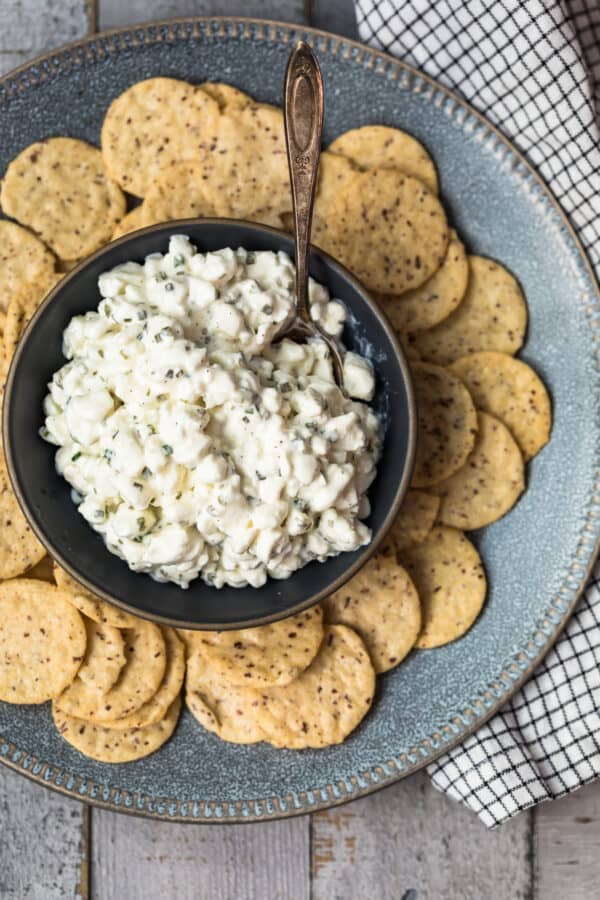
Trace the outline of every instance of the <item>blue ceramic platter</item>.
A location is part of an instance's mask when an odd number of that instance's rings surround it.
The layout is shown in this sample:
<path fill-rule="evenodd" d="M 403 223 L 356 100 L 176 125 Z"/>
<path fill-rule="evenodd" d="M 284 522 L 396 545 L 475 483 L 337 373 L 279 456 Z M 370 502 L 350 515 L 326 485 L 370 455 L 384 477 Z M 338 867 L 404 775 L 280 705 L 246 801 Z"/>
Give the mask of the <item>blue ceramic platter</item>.
<path fill-rule="evenodd" d="M 154 75 L 228 81 L 262 100 L 280 104 L 284 70 L 291 43 L 302 37 L 316 48 L 324 74 L 326 93 L 325 143 L 349 128 L 381 122 L 406 129 L 427 145 L 439 168 L 444 204 L 470 251 L 495 257 L 515 273 L 527 295 L 530 312 L 529 336 L 521 357 L 533 363 L 553 393 L 554 425 L 551 442 L 528 467 L 529 488 L 513 512 L 476 538 L 489 576 L 490 592 L 483 614 L 466 637 L 440 650 L 415 652 L 400 668 L 380 679 L 376 704 L 364 723 L 343 745 L 322 751 L 277 751 L 265 745 L 246 747 L 224 744 L 184 713 L 174 738 L 155 755 L 133 764 L 109 766 L 85 758 L 58 738 L 47 706 L 30 708 L 0 704 L 0 759 L 27 775 L 73 796 L 123 811 L 191 822 L 251 821 L 303 813 L 360 796 L 414 772 L 475 730 L 524 680 L 562 628 L 585 582 L 599 538 L 600 394 L 597 348 L 600 332 L 599 292 L 580 246 L 552 197 L 516 151 L 486 122 L 446 90 L 390 57 L 331 35 L 281 24 L 240 20 L 190 19 L 114 32 L 70 46 L 19 70 L 0 82 L 0 172 L 29 142 L 60 133 L 98 143 L 102 118 L 110 100 L 134 82 Z"/>

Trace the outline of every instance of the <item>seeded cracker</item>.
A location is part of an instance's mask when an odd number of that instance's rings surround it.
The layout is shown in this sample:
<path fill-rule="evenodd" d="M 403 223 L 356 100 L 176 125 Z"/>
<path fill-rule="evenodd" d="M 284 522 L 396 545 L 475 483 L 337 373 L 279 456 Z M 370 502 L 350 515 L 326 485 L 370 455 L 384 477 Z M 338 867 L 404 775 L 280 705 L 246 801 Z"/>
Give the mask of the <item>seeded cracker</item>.
<path fill-rule="evenodd" d="M 86 655 L 78 672 L 78 676 L 88 687 L 105 693 L 116 683 L 125 664 L 124 641 L 120 631 L 113 627 L 98 623 L 86 618 L 84 622 L 86 628 L 87 640 Z"/>
<path fill-rule="evenodd" d="M 395 170 L 379 168 L 358 174 L 353 190 L 338 193 L 327 206 L 327 229 L 313 238 L 314 242 L 335 256 L 372 290 L 387 294 L 401 294 L 422 284 L 439 268 L 445 258 L 448 242 L 448 230 L 444 210 L 436 196 L 419 181 Z"/>
<path fill-rule="evenodd" d="M 159 749 L 173 734 L 179 717 L 181 702 L 179 696 L 171 705 L 163 719 L 156 723 L 139 728 L 115 730 L 67 715 L 53 702 L 52 710 L 55 725 L 62 738 L 88 757 L 110 764 L 130 762 L 147 756 Z"/>
<path fill-rule="evenodd" d="M 228 84 L 220 82 L 203 82 L 199 87 L 216 101 L 222 111 L 243 108 L 252 105 L 256 105 L 256 101 L 252 97 L 241 90 Z"/>
<path fill-rule="evenodd" d="M 362 169 L 371 169 L 376 167 L 393 168 L 420 180 L 435 194 L 438 190 L 438 182 L 435 166 L 428 153 L 420 142 L 407 133 L 393 127 L 368 125 L 344 133 L 333 141 L 329 148 L 330 151 L 347 157 Z"/>
<path fill-rule="evenodd" d="M 218 675 L 234 685 L 260 686 L 283 685 L 289 683 L 308 667 L 317 653 L 323 637 L 323 613 L 321 607 L 317 605 L 296 615 L 264 626 L 232 631 L 197 631 L 194 640 L 198 642 L 199 650 Z"/>
<path fill-rule="evenodd" d="M 168 78 L 151 78 L 133 85 L 113 101 L 108 110 L 103 124 L 101 138 L 102 152 L 108 172 L 124 189 L 143 198 L 162 167 L 174 162 L 205 157 L 214 146 L 220 117 L 218 104 L 205 91 L 186 82 Z"/>
<path fill-rule="evenodd" d="M 110 690 L 103 694 L 92 688 L 77 676 L 73 682 L 57 699 L 57 708 L 73 716 L 96 722 L 104 723 L 130 714 L 147 702 L 157 691 L 165 673 L 166 665 L 165 643 L 159 628 L 152 623 L 140 620 L 135 627 L 127 630 L 124 635 L 126 662 L 116 683 Z"/>
<path fill-rule="evenodd" d="M 432 491 L 442 499 L 438 519 L 443 524 L 470 531 L 488 525 L 505 515 L 515 504 L 525 487 L 523 458 L 517 444 L 505 425 L 494 417 L 486 413 L 478 412 L 478 432 L 474 447 L 463 467 L 448 479 L 431 487 Z"/>
<path fill-rule="evenodd" d="M 63 260 L 74 260 L 88 255 L 110 239 L 115 226 L 125 213 L 126 205 L 125 198 L 117 184 L 108 176 L 99 150 L 80 140 L 58 137 L 32 144 L 10 163 L 3 179 L 0 200 L 4 212 L 30 228 Z"/>
<path fill-rule="evenodd" d="M 434 526 L 440 503 L 439 498 L 418 490 L 409 490 L 404 498 L 400 511 L 384 545 L 392 545 L 396 551 L 416 543 L 423 541 Z"/>
<path fill-rule="evenodd" d="M 359 172 L 353 164 L 345 157 L 326 150 L 320 154 L 312 228 L 311 239 L 313 243 L 319 244 L 321 239 L 326 241 L 328 237 L 330 207 L 340 193 L 355 190 Z M 293 232 L 293 222 L 289 222 L 289 230 Z"/>
<path fill-rule="evenodd" d="M 447 365 L 462 356 L 480 351 L 494 350 L 514 355 L 522 345 L 527 323 L 527 306 L 521 290 L 516 280 L 502 265 L 482 257 L 469 256 L 469 282 L 464 298 L 455 311 L 445 320 L 430 330 L 415 335 L 413 341 L 423 359 L 441 365 Z"/>
<path fill-rule="evenodd" d="M 346 625 L 355 630 L 365 643 L 376 673 L 382 673 L 398 665 L 410 651 L 418 637 L 421 625 L 421 614 L 418 594 L 408 574 L 396 560 L 395 556 L 377 554 L 341 589 L 322 602 L 327 623 Z"/>
<path fill-rule="evenodd" d="M 376 298 L 382 305 L 396 331 L 401 333 L 416 332 L 431 328 L 449 316 L 462 300 L 467 288 L 469 268 L 465 248 L 452 228 L 448 248 L 443 263 L 435 274 L 418 288 L 405 292 L 402 296 L 380 295 Z"/>
<path fill-rule="evenodd" d="M 473 448 L 477 431 L 477 417 L 475 407 L 468 391 L 459 379 L 447 370 L 424 363 L 412 363 L 412 369 L 418 417 L 416 461 L 412 481 L 412 487 L 427 487 L 447 478 L 462 466 Z"/>
<path fill-rule="evenodd" d="M 42 560 L 46 553 L 45 549 L 32 532 L 22 512 L 11 487 L 3 453 L 0 450 L 0 579 L 5 580 L 23 574 Z"/>
<path fill-rule="evenodd" d="M 154 223 L 154 222 L 148 214 L 147 209 L 143 203 L 128 212 L 116 226 L 110 239 L 113 240 Z"/>
<path fill-rule="evenodd" d="M 479 614 L 484 602 L 486 591 L 485 574 L 480 557 L 475 548 L 461 531 L 446 527 L 435 527 L 423 542 L 403 551 L 401 557 L 416 586 L 422 604 L 423 626 L 415 647 L 425 649 L 441 646 L 462 636 L 471 626 Z"/>
<path fill-rule="evenodd" d="M 497 417 L 508 427 L 518 443 L 526 461 L 536 455 L 548 441 L 552 422 L 551 405 L 547 390 L 538 375 L 525 363 L 503 353 L 495 352 L 481 352 L 462 357 L 449 367 L 466 384 L 477 407 Z"/>
<path fill-rule="evenodd" d="M 13 295 L 8 305 L 5 321 L 3 338 L 4 344 L 4 355 L 7 365 L 9 365 L 19 341 L 29 321 L 33 314 L 52 288 L 61 280 L 62 275 L 58 273 L 53 273 L 42 280 L 25 285 Z"/>
<path fill-rule="evenodd" d="M 54 275 L 56 259 L 50 250 L 34 235 L 26 229 L 15 223 L 0 219 L 0 311 L 5 311 L 12 296 L 22 290 L 24 284 L 33 284 L 44 283 Z"/>
<path fill-rule="evenodd" d="M 67 601 L 62 592 L 55 587 L 35 580 L 18 579 L 0 584 L 0 700 L 11 703 L 35 704 L 42 703 L 59 695 L 75 676 L 82 662 L 86 648 L 86 632 L 81 616 Z"/>
<path fill-rule="evenodd" d="M 70 602 L 86 616 L 94 621 L 119 628 L 130 628 L 135 626 L 140 620 L 136 617 L 96 597 L 88 592 L 64 571 L 59 565 L 54 563 L 54 575 L 56 582 L 66 593 Z"/>

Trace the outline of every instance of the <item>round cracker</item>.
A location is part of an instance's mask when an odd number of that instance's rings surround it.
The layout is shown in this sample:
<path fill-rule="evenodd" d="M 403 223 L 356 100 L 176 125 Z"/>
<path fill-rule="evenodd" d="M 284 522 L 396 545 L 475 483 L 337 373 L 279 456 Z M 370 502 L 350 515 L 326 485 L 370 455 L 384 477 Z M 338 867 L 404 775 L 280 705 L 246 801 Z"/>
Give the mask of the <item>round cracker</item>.
<path fill-rule="evenodd" d="M 0 450 L 0 579 L 5 580 L 24 574 L 42 560 L 46 553 L 45 549 L 32 532 L 13 492 L 5 462 L 4 455 Z"/>
<path fill-rule="evenodd" d="M 61 273 L 53 273 L 42 280 L 24 285 L 10 300 L 6 313 L 3 338 L 5 359 L 8 365 L 11 361 L 18 343 L 31 317 L 52 288 L 62 279 Z"/>
<path fill-rule="evenodd" d="M 12 296 L 20 291 L 25 283 L 45 283 L 55 272 L 56 259 L 50 250 L 31 232 L 15 223 L 0 219 L 0 311 L 5 311 Z"/>
<path fill-rule="evenodd" d="M 368 125 L 345 132 L 333 141 L 329 148 L 330 151 L 346 157 L 363 170 L 379 167 L 393 168 L 420 180 L 435 194 L 438 190 L 438 181 L 435 166 L 429 154 L 421 143 L 412 136 L 399 129 L 387 126 Z"/>
<path fill-rule="evenodd" d="M 87 255 L 109 240 L 116 224 L 124 215 L 126 207 L 125 197 L 117 184 L 107 174 L 100 150 L 82 141 L 70 138 L 58 137 L 32 144 L 19 154 L 9 165 L 2 183 L 0 201 L 5 212 L 33 230 L 60 257 L 66 260 L 78 259 Z"/>
<path fill-rule="evenodd" d="M 429 330 L 415 335 L 413 341 L 423 359 L 441 365 L 447 365 L 462 356 L 480 351 L 494 350 L 514 355 L 522 345 L 527 325 L 527 308 L 524 296 L 515 278 L 501 265 L 485 257 L 469 256 L 469 279 L 466 292 L 461 302 L 453 313 L 440 324 Z"/>
<path fill-rule="evenodd" d="M 86 648 L 86 631 L 82 618 L 58 588 L 33 579 L 17 579 L 0 584 L 0 700 L 11 703 L 33 704 L 42 703 L 59 695 L 75 677 L 83 659 Z"/>
<path fill-rule="evenodd" d="M 504 424 L 493 416 L 479 411 L 478 416 L 478 432 L 474 446 L 463 467 L 446 480 L 430 487 L 433 492 L 441 498 L 438 520 L 443 524 L 470 531 L 488 525 L 502 517 L 514 506 L 525 487 L 523 458 L 516 442 Z"/>
<path fill-rule="evenodd" d="M 199 650 L 219 676 L 234 685 L 259 686 L 286 685 L 309 666 L 319 649 L 323 636 L 323 609 L 317 605 L 298 614 L 267 625 L 233 631 L 197 631 L 191 640 L 199 643 Z"/>
<path fill-rule="evenodd" d="M 139 620 L 135 627 L 127 630 L 124 635 L 126 661 L 118 680 L 112 688 L 103 694 L 92 688 L 77 676 L 73 682 L 57 699 L 57 707 L 70 715 L 87 720 L 104 723 L 130 714 L 149 701 L 158 689 L 166 671 L 166 658 L 165 643 L 159 627 L 150 622 Z"/>
<path fill-rule="evenodd" d="M 249 95 L 243 91 L 231 85 L 221 82 L 202 82 L 199 87 L 218 103 L 220 110 L 224 111 L 227 110 L 244 108 L 251 105 L 255 105 L 256 101 Z"/>
<path fill-rule="evenodd" d="M 99 761 L 113 764 L 129 762 L 143 758 L 158 750 L 173 735 L 180 713 L 181 701 L 178 696 L 171 705 L 163 719 L 158 722 L 139 728 L 133 728 L 116 731 L 112 729 L 70 716 L 53 703 L 52 712 L 55 725 L 60 735 L 70 744 L 86 756 Z"/>
<path fill-rule="evenodd" d="M 56 582 L 67 594 L 70 602 L 84 615 L 96 622 L 119 628 L 132 628 L 141 620 L 137 617 L 124 611 L 93 595 L 84 588 L 55 562 L 54 567 L 54 577 Z"/>
<path fill-rule="evenodd" d="M 86 654 L 77 675 L 89 688 L 105 693 L 116 683 L 124 666 L 126 661 L 123 636 L 119 630 L 107 625 L 97 623 L 85 617 L 84 621 L 87 637 Z"/>
<path fill-rule="evenodd" d="M 529 365 L 504 353 L 488 351 L 471 354 L 457 360 L 449 367 L 467 386 L 477 407 L 501 420 L 510 430 L 517 442 L 526 461 L 536 455 L 548 441 L 551 428 L 552 418 L 550 398 L 542 381 Z"/>
<path fill-rule="evenodd" d="M 416 332 L 431 328 L 448 317 L 459 304 L 464 296 L 467 287 L 469 270 L 467 255 L 464 246 L 453 229 L 449 229 L 450 239 L 444 260 L 438 270 L 421 287 L 405 292 L 401 297 L 381 295 L 378 297 L 395 330 L 401 333 Z"/>
<path fill-rule="evenodd" d="M 128 212 L 125 215 L 116 226 L 112 233 L 111 240 L 114 240 L 125 235 L 154 223 L 148 214 L 147 209 L 143 203 Z"/>
<path fill-rule="evenodd" d="M 408 574 L 392 555 L 379 554 L 370 559 L 362 569 L 341 589 L 323 601 L 326 623 L 346 625 L 355 630 L 365 643 L 376 673 L 382 673 L 398 665 L 408 654 L 416 642 L 421 626 L 421 612 L 418 594 Z"/>
<path fill-rule="evenodd" d="M 338 193 L 331 201 L 321 216 L 327 226 L 313 238 L 314 242 L 344 263 L 368 288 L 381 293 L 401 294 L 424 283 L 439 268 L 445 257 L 448 243 L 448 229 L 444 210 L 437 197 L 419 181 L 396 170 L 379 168 L 358 174 L 351 190 Z"/>
<path fill-rule="evenodd" d="M 399 513 L 385 542 L 384 549 L 389 545 L 393 546 L 396 551 L 413 544 L 422 542 L 427 536 L 433 527 L 437 516 L 440 504 L 439 497 L 417 490 L 409 490 L 402 503 Z"/>
<path fill-rule="evenodd" d="M 473 448 L 477 431 L 477 413 L 467 388 L 455 375 L 437 366 L 423 363 L 414 363 L 411 368 L 414 386 L 418 417 L 417 445 L 415 465 L 412 482 L 412 487 L 427 487 L 446 479 L 462 466 Z"/>
<path fill-rule="evenodd" d="M 218 104 L 205 91 L 186 82 L 174 79 L 157 77 L 135 83 L 112 102 L 105 116 L 101 136 L 102 153 L 108 171 L 123 189 L 141 197 L 145 196 L 161 168 L 174 162 L 206 156 L 214 148 L 220 116 Z"/>
<path fill-rule="evenodd" d="M 404 550 L 401 558 L 415 584 L 421 601 L 423 622 L 421 632 L 416 644 L 417 648 L 426 649 L 441 646 L 454 640 L 466 633 L 479 614 L 484 602 L 486 593 L 486 578 L 481 559 L 476 549 L 461 531 L 441 526 L 434 528 L 423 542 Z"/>
<path fill-rule="evenodd" d="M 104 723 L 106 728 L 116 729 L 139 728 L 158 722 L 164 718 L 169 708 L 180 692 L 183 684 L 185 673 L 185 646 L 172 628 L 163 627 L 161 631 L 165 642 L 166 654 L 166 667 L 163 679 L 156 693 L 143 705 L 129 715 L 116 720 Z"/>

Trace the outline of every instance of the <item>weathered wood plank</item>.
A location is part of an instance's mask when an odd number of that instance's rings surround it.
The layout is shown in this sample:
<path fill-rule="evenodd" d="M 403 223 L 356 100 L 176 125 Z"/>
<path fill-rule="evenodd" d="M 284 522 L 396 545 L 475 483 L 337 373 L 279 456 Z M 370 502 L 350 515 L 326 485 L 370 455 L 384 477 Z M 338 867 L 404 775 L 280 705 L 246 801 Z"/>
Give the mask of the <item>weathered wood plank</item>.
<path fill-rule="evenodd" d="M 254 16 L 296 22 L 304 22 L 304 0 L 228 0 L 224 2 L 220 0 L 127 0 L 99 0 L 99 25 L 100 29 L 147 21 L 153 19 L 192 15 L 209 15 Z"/>
<path fill-rule="evenodd" d="M 308 15 L 312 26 L 357 40 L 358 35 L 355 10 L 353 0 L 307 0 Z"/>
<path fill-rule="evenodd" d="M 94 810 L 92 838 L 92 897 L 96 900 L 113 900 L 120 897 L 129 900 L 146 900 L 150 897 L 175 897 L 179 900 L 256 900 L 281 898 L 285 900 L 309 900 L 309 818 L 305 818 L 253 825 L 190 826 L 136 819 L 100 810 Z"/>
<path fill-rule="evenodd" d="M 488 832 L 472 813 L 439 793 L 431 785 L 425 774 L 419 773 L 410 779 L 348 806 L 324 812 L 313 817 L 312 860 L 312 900 L 357 900 L 376 895 L 379 900 L 523 900 L 532 896 L 532 865 L 530 847 L 530 815 L 526 813 L 494 832 Z"/>
<path fill-rule="evenodd" d="M 564 900 L 571 897 L 580 900 L 591 900 L 598 897 L 600 889 L 600 782 L 596 781 L 560 800 L 542 804 L 534 811 L 534 848 L 535 900 Z"/>
<path fill-rule="evenodd" d="M 0 74 L 5 72 L 41 53 L 82 36 L 88 32 L 93 14 L 93 5 L 85 0 L 0 0 Z"/>
<path fill-rule="evenodd" d="M 0 767 L 0 899 L 5 900 L 58 900 L 58 898 L 87 897 L 87 884 L 84 843 L 86 810 L 83 804 L 63 797 L 29 781 L 10 769 Z"/>

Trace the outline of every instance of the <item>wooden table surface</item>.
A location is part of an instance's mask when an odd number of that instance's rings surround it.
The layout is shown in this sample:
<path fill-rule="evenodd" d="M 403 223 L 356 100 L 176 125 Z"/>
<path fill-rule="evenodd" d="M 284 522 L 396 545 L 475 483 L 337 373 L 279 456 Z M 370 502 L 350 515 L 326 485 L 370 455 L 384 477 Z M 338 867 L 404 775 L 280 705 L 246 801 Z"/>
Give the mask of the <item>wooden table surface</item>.
<path fill-rule="evenodd" d="M 600 896 L 600 783 L 595 783 L 566 798 L 524 813 L 493 833 L 486 830 L 472 813 L 435 791 L 423 772 L 372 796 L 331 811 L 286 821 L 254 825 L 188 826 L 139 819 L 95 809 L 53 793 L 0 766 L 0 898 L 43 900 L 77 896 L 97 900 L 152 900 L 158 898 L 185 900 L 360 900 L 370 896 L 382 900 L 581 900 Z M 6 71 L 37 54 L 95 30 L 174 15 L 201 14 L 255 15 L 311 24 L 350 36 L 357 34 L 351 0 L 99 0 L 0 0 L 0 72 Z"/>

